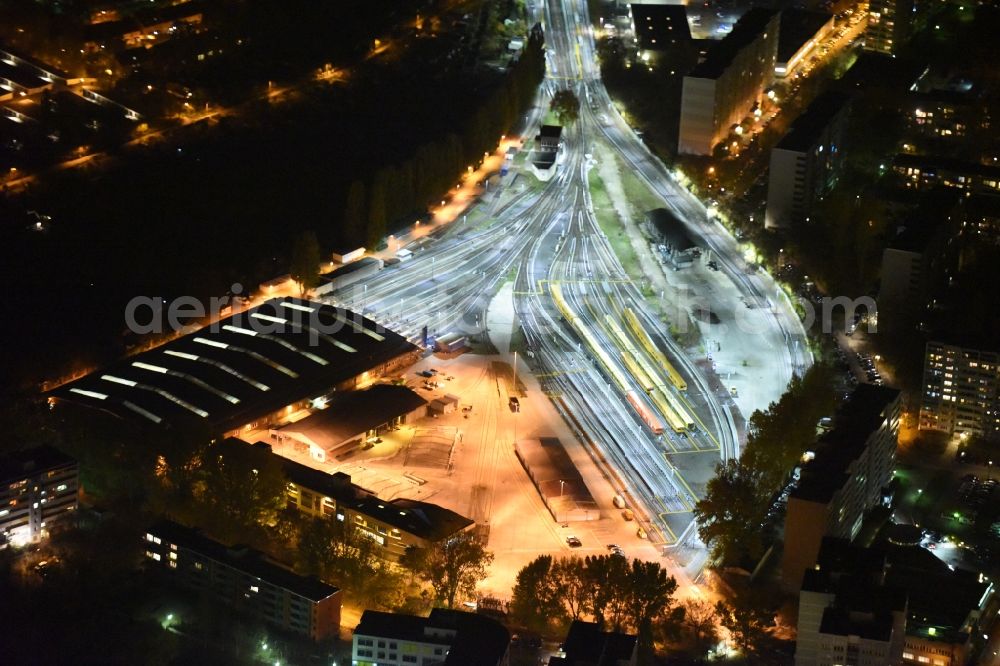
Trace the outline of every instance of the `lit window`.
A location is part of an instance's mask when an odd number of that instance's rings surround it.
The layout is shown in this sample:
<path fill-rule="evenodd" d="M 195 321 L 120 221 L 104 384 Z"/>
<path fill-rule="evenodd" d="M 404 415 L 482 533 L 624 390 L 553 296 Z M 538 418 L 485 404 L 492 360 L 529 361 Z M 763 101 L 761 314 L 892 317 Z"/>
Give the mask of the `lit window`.
<path fill-rule="evenodd" d="M 256 593 L 260 592 L 259 591 L 259 587 L 255 585 L 254 586 L 250 586 L 250 591 Z"/>

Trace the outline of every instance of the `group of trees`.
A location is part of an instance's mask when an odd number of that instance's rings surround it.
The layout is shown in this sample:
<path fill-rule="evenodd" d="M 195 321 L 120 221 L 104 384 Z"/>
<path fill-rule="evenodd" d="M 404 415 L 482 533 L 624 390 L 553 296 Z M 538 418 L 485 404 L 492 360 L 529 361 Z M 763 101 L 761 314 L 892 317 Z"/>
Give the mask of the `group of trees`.
<path fill-rule="evenodd" d="M 627 559 L 616 555 L 577 557 L 557 559 L 544 554 L 526 565 L 518 574 L 509 608 L 512 619 L 519 624 L 542 633 L 561 630 L 571 620 L 589 618 L 615 631 L 634 631 L 649 639 L 655 626 L 676 616 L 678 612 L 672 597 L 678 585 L 658 563 Z"/>
<path fill-rule="evenodd" d="M 557 117 L 560 123 L 565 126 L 571 124 L 577 120 L 579 116 L 580 106 L 580 101 L 571 89 L 566 89 L 555 92 L 550 103 L 550 108 Z"/>
<path fill-rule="evenodd" d="M 283 519 L 291 521 L 291 539 L 298 570 L 344 586 L 350 598 L 365 607 L 418 610 L 430 603 L 452 607 L 461 599 L 475 598 L 477 586 L 487 575 L 493 556 L 471 533 L 462 533 L 426 548 L 410 547 L 398 564 L 387 561 L 378 544 L 350 523 L 322 518 L 299 518 L 290 516 Z M 423 594 L 418 582 L 428 584 L 429 594 Z"/>
<path fill-rule="evenodd" d="M 508 610 L 512 623 L 543 635 L 563 636 L 571 620 L 580 619 L 596 621 L 608 630 L 637 633 L 639 637 L 640 655 L 650 655 L 654 639 L 697 658 L 702 658 L 720 643 L 724 629 L 734 644 L 746 655 L 752 655 L 774 623 L 776 601 L 755 590 L 745 590 L 728 602 L 694 598 L 678 604 L 673 597 L 678 585 L 658 563 L 627 559 L 617 555 L 558 558 L 543 554 L 519 570 Z"/>
<path fill-rule="evenodd" d="M 500 136 L 506 133 L 532 103 L 537 88 L 544 77 L 544 38 L 540 26 L 534 26 L 520 57 L 507 73 L 505 79 L 471 116 L 461 133 L 452 133 L 421 145 L 410 158 L 398 164 L 381 167 L 367 180 L 359 179 L 352 182 L 345 192 L 341 218 L 344 240 L 376 248 L 390 229 L 390 225 L 424 211 L 428 205 L 454 186 L 456 180 L 468 165 L 478 163 L 483 153 L 495 147 Z"/>
<path fill-rule="evenodd" d="M 763 530 L 768 510 L 776 494 L 786 481 L 803 454 L 815 441 L 817 423 L 822 417 L 832 415 L 836 405 L 832 371 L 829 366 L 818 364 L 811 367 L 804 376 L 793 378 L 786 393 L 766 410 L 754 412 L 749 421 L 747 443 L 740 459 L 731 459 L 717 465 L 715 477 L 709 481 L 705 497 L 696 504 L 694 511 L 701 539 L 710 547 L 713 557 L 718 561 L 735 564 L 760 557 L 765 547 Z"/>

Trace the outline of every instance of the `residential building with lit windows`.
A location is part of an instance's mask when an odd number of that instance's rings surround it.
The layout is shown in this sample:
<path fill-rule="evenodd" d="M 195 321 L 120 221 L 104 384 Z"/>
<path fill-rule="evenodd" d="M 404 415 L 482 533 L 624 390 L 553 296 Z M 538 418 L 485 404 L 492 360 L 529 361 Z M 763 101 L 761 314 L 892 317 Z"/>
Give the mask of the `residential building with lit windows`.
<path fill-rule="evenodd" d="M 988 105 L 976 96 L 970 93 L 953 90 L 934 89 L 924 92 L 913 92 L 908 95 L 904 107 L 910 131 L 916 135 L 931 138 L 951 138 L 960 139 L 976 129 L 986 129 L 989 125 Z"/>
<path fill-rule="evenodd" d="M 983 164 L 952 157 L 925 155 L 897 154 L 892 161 L 892 168 L 904 187 L 915 190 L 929 190 L 935 188 L 950 188 L 972 194 L 1000 195 L 1000 166 Z"/>
<path fill-rule="evenodd" d="M 949 434 L 988 435 L 1000 432 L 1000 352 L 967 347 L 931 340 L 926 346 L 919 423 L 919 429 L 941 431 Z"/>
<path fill-rule="evenodd" d="M 734 26 L 731 32 L 710 50 L 705 60 L 697 65 L 683 78 L 679 130 L 678 152 L 682 154 L 711 155 L 716 146 L 728 136 L 736 124 L 740 123 L 762 100 L 766 86 L 773 80 L 778 45 L 779 15 L 777 11 L 756 7 L 746 12 Z"/>
<path fill-rule="evenodd" d="M 790 494 L 787 505 L 782 566 L 783 583 L 790 589 L 799 589 L 804 572 L 814 566 L 823 537 L 830 536 L 854 540 L 868 511 L 884 502 L 894 469 L 901 407 L 900 393 L 897 389 L 862 383 L 855 388 L 836 414 L 833 427 L 819 438 L 812 459 L 803 465 L 799 482 Z"/>
<path fill-rule="evenodd" d="M 342 596 L 339 589 L 312 577 L 304 577 L 269 559 L 261 552 L 242 546 L 226 546 L 205 536 L 199 531 L 168 520 L 162 520 L 149 528 L 144 536 L 145 555 L 150 568 L 165 573 L 170 580 L 185 588 L 206 593 L 240 613 L 290 632 L 306 636 L 318 641 L 337 637 L 340 623 Z"/>
<path fill-rule="evenodd" d="M 356 666 L 507 666 L 509 662 L 510 633 L 502 624 L 486 616 L 435 607 L 428 617 L 365 610 L 353 634 L 352 663 Z"/>
<path fill-rule="evenodd" d="M 785 227 L 806 220 L 814 206 L 834 187 L 845 165 L 844 143 L 850 109 L 850 97 L 840 92 L 828 91 L 818 96 L 801 116 L 795 120 L 788 132 L 771 150 L 768 178 L 768 191 L 765 224 L 767 228 Z"/>
<path fill-rule="evenodd" d="M 78 508 L 78 465 L 74 459 L 49 446 L 43 446 L 10 453 L 0 458 L 0 547 L 9 544 L 17 546 L 40 541 L 60 526 L 72 521 Z"/>
<path fill-rule="evenodd" d="M 886 55 L 895 56 L 901 47 L 911 36 L 914 28 L 915 12 L 915 5 L 914 0 L 870 0 L 868 10 L 868 25 L 865 32 L 864 43 L 865 50 L 881 53 Z"/>
<path fill-rule="evenodd" d="M 342 472 L 330 473 L 304 465 L 288 458 L 279 457 L 287 482 L 287 506 L 314 517 L 322 517 L 349 523 L 362 534 L 370 538 L 382 547 L 381 555 L 386 559 L 397 560 L 411 547 L 426 548 L 474 527 L 474 521 L 448 509 L 432 503 L 402 498 L 382 500 L 373 492 L 352 483 L 351 476 Z M 254 446 L 270 448 L 268 444 L 260 442 Z"/>

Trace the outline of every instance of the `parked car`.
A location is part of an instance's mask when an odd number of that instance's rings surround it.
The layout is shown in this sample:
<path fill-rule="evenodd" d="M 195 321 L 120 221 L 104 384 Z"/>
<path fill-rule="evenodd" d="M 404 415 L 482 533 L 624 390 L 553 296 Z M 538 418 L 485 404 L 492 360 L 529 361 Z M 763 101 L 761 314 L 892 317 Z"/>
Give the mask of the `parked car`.
<path fill-rule="evenodd" d="M 571 548 L 578 548 L 582 547 L 582 542 L 578 537 L 570 535 L 566 537 L 566 541 L 567 545 Z"/>

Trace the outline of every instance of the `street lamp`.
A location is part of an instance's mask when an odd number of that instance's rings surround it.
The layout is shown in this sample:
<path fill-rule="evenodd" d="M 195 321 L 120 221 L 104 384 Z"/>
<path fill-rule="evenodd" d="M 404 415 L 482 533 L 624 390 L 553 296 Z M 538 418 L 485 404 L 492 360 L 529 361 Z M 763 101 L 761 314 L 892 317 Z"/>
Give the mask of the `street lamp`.
<path fill-rule="evenodd" d="M 565 481 L 560 479 L 559 481 L 560 485 L 560 498 L 561 496 L 562 498 L 564 489 Z"/>

